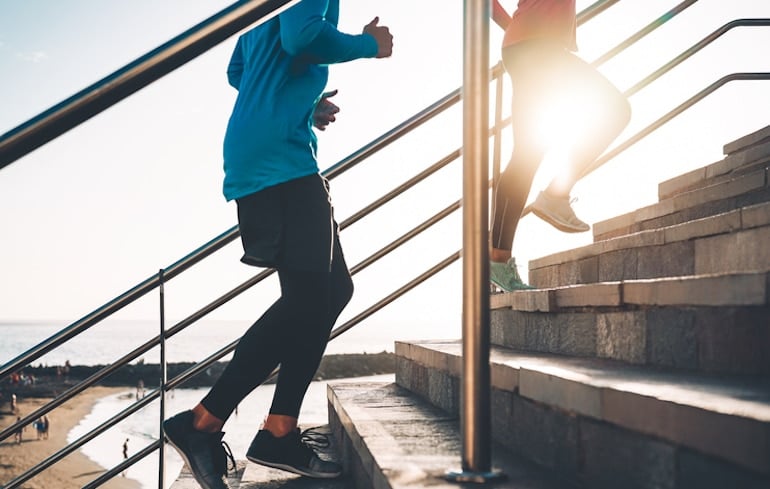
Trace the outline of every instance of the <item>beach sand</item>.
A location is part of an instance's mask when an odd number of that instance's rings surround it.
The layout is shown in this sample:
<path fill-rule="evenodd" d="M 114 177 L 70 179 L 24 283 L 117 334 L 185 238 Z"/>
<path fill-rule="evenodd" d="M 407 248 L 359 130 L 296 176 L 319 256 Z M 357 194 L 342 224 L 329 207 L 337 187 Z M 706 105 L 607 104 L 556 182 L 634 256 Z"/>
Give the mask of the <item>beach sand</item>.
<path fill-rule="evenodd" d="M 45 440 L 37 440 L 37 432 L 32 424 L 27 426 L 23 434 L 23 443 L 17 444 L 12 435 L 0 443 L 0 486 L 6 484 L 25 470 L 30 468 L 65 446 L 68 433 L 74 427 L 90 412 L 93 406 L 100 398 L 119 392 L 123 392 L 127 388 L 92 387 L 51 412 L 48 416 L 50 420 L 49 438 Z M 22 487 L 28 489 L 73 489 L 82 487 L 103 473 L 104 469 L 79 451 L 75 451 L 45 471 L 24 483 Z M 133 479 L 118 476 L 100 487 L 114 489 L 140 489 L 140 484 Z M 23 416 L 35 410 L 45 403 L 45 399 L 30 398 L 19 400 L 19 414 Z M 4 411 L 0 418 L 0 427 L 7 427 L 15 422 L 16 416 Z"/>

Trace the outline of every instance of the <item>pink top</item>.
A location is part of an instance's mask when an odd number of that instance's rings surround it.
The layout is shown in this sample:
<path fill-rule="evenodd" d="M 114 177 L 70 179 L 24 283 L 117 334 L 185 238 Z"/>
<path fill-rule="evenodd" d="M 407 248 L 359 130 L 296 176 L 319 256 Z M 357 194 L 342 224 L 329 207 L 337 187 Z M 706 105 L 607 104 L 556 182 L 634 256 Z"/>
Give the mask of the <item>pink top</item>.
<path fill-rule="evenodd" d="M 567 49 L 571 51 L 577 51 L 576 36 L 576 0 L 519 0 L 517 10 L 513 13 L 512 18 L 505 32 L 503 43 L 504 47 L 526 40 L 539 39 L 547 39 L 555 41 L 563 45 Z"/>

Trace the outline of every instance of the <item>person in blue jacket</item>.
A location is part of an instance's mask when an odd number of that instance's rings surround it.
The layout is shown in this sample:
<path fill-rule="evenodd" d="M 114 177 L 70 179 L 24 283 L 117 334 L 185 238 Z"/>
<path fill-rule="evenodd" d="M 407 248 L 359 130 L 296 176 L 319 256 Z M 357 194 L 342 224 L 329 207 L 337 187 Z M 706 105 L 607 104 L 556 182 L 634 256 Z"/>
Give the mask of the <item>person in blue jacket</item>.
<path fill-rule="evenodd" d="M 165 436 L 185 460 L 199 484 L 205 488 L 226 488 L 228 450 L 222 440 L 224 423 L 244 397 L 264 381 L 281 365 L 270 411 L 245 455 L 253 462 L 316 478 L 334 478 L 343 472 L 338 464 L 321 459 L 307 443 L 307 434 L 298 430 L 298 416 L 305 393 L 318 367 L 334 322 L 353 294 L 353 284 L 341 248 L 326 181 L 320 174 L 316 157 L 317 141 L 313 127 L 322 130 L 334 119 L 338 108 L 327 99 L 336 92 L 323 93 L 328 77 L 328 65 L 363 58 L 383 58 L 392 55 L 393 37 L 376 16 L 358 35 L 338 31 L 339 0 L 304 0 L 239 37 L 228 68 L 228 82 L 239 91 L 224 138 L 224 197 L 236 202 L 243 251 L 242 263 L 277 269 L 282 295 L 241 337 L 232 359 L 212 389 L 192 410 L 184 411 L 164 422 Z"/>

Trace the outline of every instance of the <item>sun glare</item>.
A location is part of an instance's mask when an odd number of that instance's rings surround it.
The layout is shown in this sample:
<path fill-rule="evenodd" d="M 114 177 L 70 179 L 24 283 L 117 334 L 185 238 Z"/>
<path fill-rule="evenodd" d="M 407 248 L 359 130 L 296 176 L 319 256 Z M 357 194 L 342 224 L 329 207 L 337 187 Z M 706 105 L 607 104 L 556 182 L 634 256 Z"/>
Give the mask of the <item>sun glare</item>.
<path fill-rule="evenodd" d="M 546 103 L 542 105 L 539 112 L 536 116 L 535 122 L 536 133 L 539 143 L 550 149 L 563 148 L 567 150 L 577 141 L 579 130 L 585 123 L 585 110 L 581 110 L 581 102 L 573 95 L 553 97 Z"/>

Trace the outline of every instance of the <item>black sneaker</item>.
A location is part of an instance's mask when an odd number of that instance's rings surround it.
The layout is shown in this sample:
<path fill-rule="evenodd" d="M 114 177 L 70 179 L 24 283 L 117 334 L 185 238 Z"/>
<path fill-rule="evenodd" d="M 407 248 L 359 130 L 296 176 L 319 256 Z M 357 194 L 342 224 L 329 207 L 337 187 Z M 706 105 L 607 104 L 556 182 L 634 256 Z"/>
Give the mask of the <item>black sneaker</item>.
<path fill-rule="evenodd" d="M 166 437 L 169 442 L 179 453 L 190 469 L 196 481 L 205 489 L 230 489 L 226 479 L 228 457 L 234 468 L 235 462 L 229 447 L 222 440 L 224 433 L 207 433 L 193 429 L 193 412 L 188 410 L 182 412 L 167 420 L 163 424 Z"/>
<path fill-rule="evenodd" d="M 312 428 L 300 433 L 299 429 L 281 437 L 276 437 L 270 432 L 266 430 L 260 430 L 255 437 L 247 452 L 247 459 L 255 463 L 314 478 L 336 478 L 342 474 L 342 467 L 337 463 L 320 459 L 310 445 L 314 445 L 322 448 L 329 445 L 328 438 L 324 434 L 316 432 Z"/>

